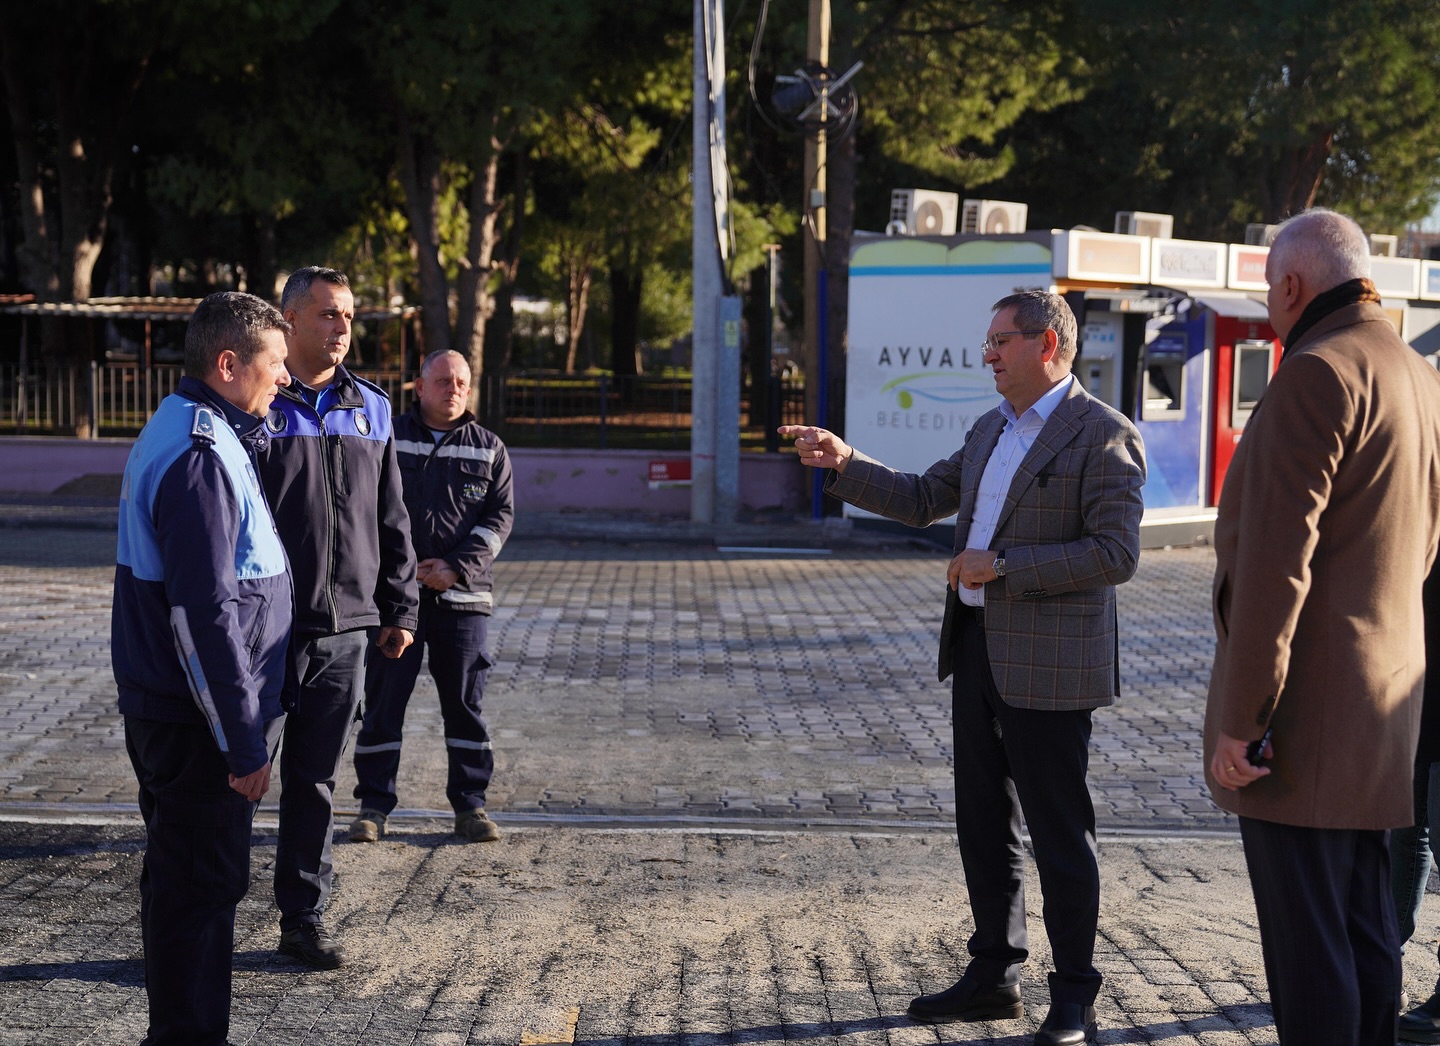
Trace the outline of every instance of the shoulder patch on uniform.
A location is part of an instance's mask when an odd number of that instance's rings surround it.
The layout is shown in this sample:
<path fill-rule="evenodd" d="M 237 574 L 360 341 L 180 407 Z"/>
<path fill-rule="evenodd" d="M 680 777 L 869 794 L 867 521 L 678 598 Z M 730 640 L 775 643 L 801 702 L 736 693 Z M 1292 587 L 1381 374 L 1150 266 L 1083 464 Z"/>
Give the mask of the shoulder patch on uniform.
<path fill-rule="evenodd" d="M 269 430 L 276 433 L 282 432 L 287 426 L 287 419 L 284 413 L 278 409 L 273 408 L 267 412 L 266 425 Z"/>
<path fill-rule="evenodd" d="M 357 431 L 363 436 L 369 434 L 371 430 L 371 424 L 369 419 L 363 410 L 357 410 L 354 416 L 354 420 Z"/>
<path fill-rule="evenodd" d="M 216 439 L 214 414 L 211 409 L 203 406 L 198 406 L 195 411 L 190 435 L 196 444 L 213 445 Z"/>

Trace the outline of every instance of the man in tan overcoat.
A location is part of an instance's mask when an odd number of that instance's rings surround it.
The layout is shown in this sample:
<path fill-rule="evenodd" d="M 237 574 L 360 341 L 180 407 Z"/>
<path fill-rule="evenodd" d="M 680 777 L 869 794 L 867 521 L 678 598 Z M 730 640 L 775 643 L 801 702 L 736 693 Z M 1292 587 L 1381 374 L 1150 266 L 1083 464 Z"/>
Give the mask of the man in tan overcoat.
<path fill-rule="evenodd" d="M 1285 343 L 1284 359 L 1240 443 L 1223 486 L 1215 535 L 1217 563 L 1213 594 L 1217 646 L 1205 723 L 1205 774 L 1218 805 L 1239 815 L 1279 1042 L 1393 1045 L 1400 992 L 1399 947 L 1389 886 L 1388 829 L 1412 824 L 1412 773 L 1425 665 L 1421 588 L 1440 541 L 1440 375 L 1397 335 L 1370 280 L 1369 242 L 1353 220 L 1316 208 L 1283 222 L 1274 238 L 1266 266 L 1270 323 Z M 1247 753 L 1247 745 L 1269 735 L 1262 754 Z"/>

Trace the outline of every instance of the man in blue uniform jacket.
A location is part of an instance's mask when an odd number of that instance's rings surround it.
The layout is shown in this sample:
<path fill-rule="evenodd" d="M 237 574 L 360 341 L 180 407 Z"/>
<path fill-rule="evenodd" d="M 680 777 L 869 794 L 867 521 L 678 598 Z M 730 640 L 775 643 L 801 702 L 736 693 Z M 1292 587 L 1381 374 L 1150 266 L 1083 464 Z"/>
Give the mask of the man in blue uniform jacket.
<path fill-rule="evenodd" d="M 141 879 L 141 919 L 150 1024 L 145 1044 L 221 1044 L 228 1036 L 235 912 L 249 885 L 250 830 L 255 807 L 269 787 L 272 749 L 284 720 L 280 699 L 292 613 L 292 593 L 286 558 L 254 468 L 254 454 L 268 439 L 262 420 L 280 386 L 287 384 L 285 335 L 290 327 L 275 308 L 250 294 L 220 293 L 204 298 L 190 320 L 185 339 L 185 375 L 143 430 L 128 459 L 122 488 L 112 624 L 112 657 L 128 752 L 137 777 L 147 840 Z"/>
<path fill-rule="evenodd" d="M 382 389 L 351 374 L 342 363 L 348 352 L 356 305 L 346 276 L 336 270 L 311 266 L 294 271 L 283 288 L 280 310 L 294 329 L 288 339 L 290 384 L 277 396 L 267 418 L 271 444 L 259 460 L 260 475 L 291 564 L 296 596 L 291 662 L 284 699 L 287 713 L 280 759 L 281 791 L 274 891 L 281 916 L 279 951 L 316 969 L 333 969 L 343 964 L 343 948 L 322 922 L 332 887 L 333 793 L 343 754 L 361 702 L 366 661 L 372 650 L 395 659 L 411 644 L 417 623 L 416 569 L 397 460 L 389 399 Z"/>

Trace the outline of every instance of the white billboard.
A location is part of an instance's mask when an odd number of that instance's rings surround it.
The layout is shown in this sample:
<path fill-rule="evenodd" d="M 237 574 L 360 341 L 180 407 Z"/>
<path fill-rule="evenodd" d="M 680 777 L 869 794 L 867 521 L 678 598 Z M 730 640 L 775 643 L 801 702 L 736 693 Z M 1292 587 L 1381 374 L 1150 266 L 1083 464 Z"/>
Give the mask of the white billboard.
<path fill-rule="evenodd" d="M 900 470 L 918 473 L 954 453 L 977 418 L 1000 402 L 989 369 L 984 365 L 982 344 L 997 300 L 1020 289 L 1052 289 L 1052 258 L 1049 233 L 951 239 L 886 237 L 864 239 L 852 250 L 850 271 L 845 440 L 870 456 Z M 845 505 L 845 515 L 874 517 L 870 513 Z"/>

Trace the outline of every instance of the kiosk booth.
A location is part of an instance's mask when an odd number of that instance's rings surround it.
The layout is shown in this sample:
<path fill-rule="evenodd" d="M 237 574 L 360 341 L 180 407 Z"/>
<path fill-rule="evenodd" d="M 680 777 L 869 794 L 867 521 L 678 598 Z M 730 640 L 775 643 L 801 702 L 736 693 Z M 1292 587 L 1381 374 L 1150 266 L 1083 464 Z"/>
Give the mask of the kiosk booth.
<path fill-rule="evenodd" d="M 1148 547 L 1208 540 L 1226 471 L 1245 426 L 1280 363 L 1282 348 L 1267 320 L 1264 268 L 1268 247 L 1071 230 L 991 235 L 916 237 L 856 233 L 851 255 L 846 399 L 846 441 L 894 467 L 917 473 L 955 452 L 976 419 L 999 401 L 981 348 L 995 300 L 1021 289 L 1045 289 L 1065 295 L 1078 319 L 1080 344 L 1074 371 L 1087 390 L 1133 419 L 1145 441 L 1148 467 L 1142 540 Z M 1440 358 L 1440 262 L 1376 257 L 1373 276 L 1397 330 L 1421 352 Z M 847 517 L 877 518 L 847 504 Z"/>

